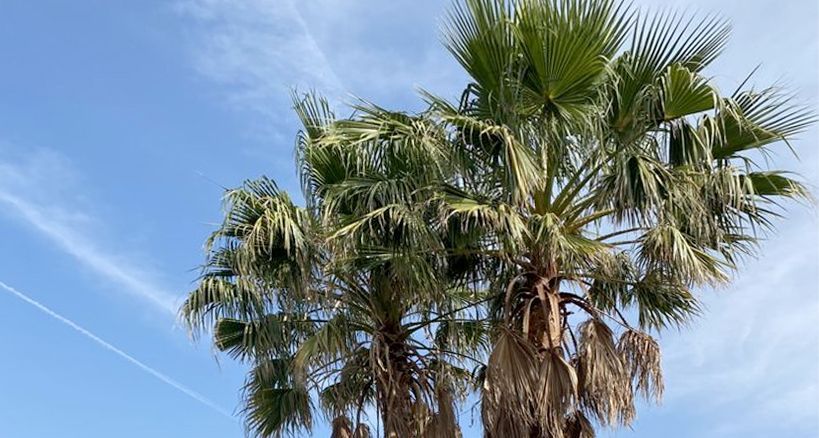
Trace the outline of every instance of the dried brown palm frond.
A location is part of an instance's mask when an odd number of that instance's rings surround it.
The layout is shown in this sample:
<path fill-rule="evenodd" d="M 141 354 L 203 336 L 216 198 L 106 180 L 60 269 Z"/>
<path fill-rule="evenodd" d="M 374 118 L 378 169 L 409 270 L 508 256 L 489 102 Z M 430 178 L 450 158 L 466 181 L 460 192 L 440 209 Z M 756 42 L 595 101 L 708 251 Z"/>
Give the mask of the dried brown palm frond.
<path fill-rule="evenodd" d="M 564 419 L 568 412 L 572 411 L 577 399 L 578 380 L 575 370 L 555 349 L 548 351 L 543 358 L 540 368 L 539 393 L 538 402 L 539 426 L 550 438 L 561 438 L 563 434 Z"/>
<path fill-rule="evenodd" d="M 538 423 L 533 402 L 539 398 L 536 351 L 528 341 L 508 328 L 500 328 L 494 348 L 490 355 L 484 379 L 482 403 L 482 417 L 487 437 L 508 437 L 527 436 L 532 427 Z"/>
<path fill-rule="evenodd" d="M 437 412 L 432 414 L 424 436 L 427 438 L 447 438 L 460 437 L 461 435 L 455 408 L 455 401 L 451 391 L 443 383 L 436 386 L 436 396 L 438 408 Z"/>
<path fill-rule="evenodd" d="M 578 357 L 579 390 L 580 406 L 597 421 L 602 425 L 627 425 L 631 423 L 635 414 L 630 376 L 616 347 L 612 330 L 599 318 L 592 318 L 581 324 Z"/>
<path fill-rule="evenodd" d="M 659 403 L 662 398 L 664 387 L 661 364 L 661 351 L 658 342 L 648 334 L 633 330 L 628 330 L 621 335 L 617 347 L 618 353 L 622 358 L 629 373 L 631 382 L 634 388 L 634 392 L 641 394 L 646 399 Z"/>

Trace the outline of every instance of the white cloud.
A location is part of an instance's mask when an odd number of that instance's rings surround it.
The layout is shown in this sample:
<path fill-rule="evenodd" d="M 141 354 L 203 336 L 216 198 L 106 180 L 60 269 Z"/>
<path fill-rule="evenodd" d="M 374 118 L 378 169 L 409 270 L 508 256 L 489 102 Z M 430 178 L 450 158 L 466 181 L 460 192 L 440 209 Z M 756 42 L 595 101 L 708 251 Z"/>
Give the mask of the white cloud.
<path fill-rule="evenodd" d="M 300 3 L 299 8 L 314 36 L 343 80 L 355 94 L 404 109 L 420 103 L 415 90 L 420 87 L 456 100 L 468 77 L 441 43 L 440 23 L 450 3 L 432 0 L 376 2 L 370 1 L 352 2 L 344 0 L 316 0 Z"/>
<path fill-rule="evenodd" d="M 282 127 L 281 114 L 290 113 L 290 89 L 305 91 L 313 89 L 332 97 L 340 97 L 346 89 L 316 42 L 298 10 L 290 0 L 253 0 L 241 1 L 217 0 L 183 0 L 177 3 L 176 9 L 184 17 L 193 20 L 193 62 L 198 73 L 223 87 L 223 95 L 233 108 L 243 111 L 251 111 L 261 116 L 267 130 Z"/>
<path fill-rule="evenodd" d="M 403 109 L 422 107 L 416 92 L 419 87 L 457 100 L 466 76 L 440 42 L 436 17 L 444 11 L 443 3 L 432 1 L 414 3 L 412 7 L 400 2 L 349 2 L 342 0 L 320 0 L 298 3 L 291 0 L 179 0 L 175 8 L 189 23 L 192 64 L 201 76 L 219 85 L 219 94 L 233 110 L 254 113 L 256 118 L 251 125 L 284 142 L 291 141 L 289 122 L 296 121 L 290 109 L 290 89 L 305 91 L 313 89 L 328 97 L 332 105 L 337 109 L 360 98 Z"/>
<path fill-rule="evenodd" d="M 25 155 L 15 158 L 9 147 L 0 147 L 0 205 L 4 206 L 3 210 L 32 228 L 48 239 L 60 250 L 72 256 L 87 268 L 124 291 L 150 304 L 164 313 L 174 315 L 178 307 L 176 297 L 157 284 L 154 274 L 140 263 L 107 248 L 105 243 L 94 237 L 90 230 L 100 229 L 100 225 L 88 213 L 87 202 L 74 194 L 82 191 L 75 189 L 78 179 L 65 159 L 57 153 L 46 150 L 27 151 Z"/>

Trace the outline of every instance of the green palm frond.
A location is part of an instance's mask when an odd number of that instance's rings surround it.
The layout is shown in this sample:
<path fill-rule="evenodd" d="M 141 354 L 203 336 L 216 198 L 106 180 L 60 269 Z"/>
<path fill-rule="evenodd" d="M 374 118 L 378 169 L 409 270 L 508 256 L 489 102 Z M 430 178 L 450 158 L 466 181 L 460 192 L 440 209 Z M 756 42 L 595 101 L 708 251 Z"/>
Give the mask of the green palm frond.
<path fill-rule="evenodd" d="M 445 132 L 438 122 L 424 114 L 413 115 L 390 111 L 369 103 L 363 103 L 354 107 L 356 111 L 354 117 L 336 121 L 325 128 L 321 137 L 304 150 L 305 164 L 302 171 L 303 179 L 312 192 L 320 196 L 332 189 L 331 185 L 340 183 L 348 177 L 364 176 L 379 179 L 413 178 L 418 181 L 435 179 L 446 170 Z"/>
<path fill-rule="evenodd" d="M 494 165 L 498 176 L 498 183 L 511 195 L 508 202 L 518 204 L 522 202 L 530 196 L 534 190 L 542 185 L 543 174 L 539 168 L 533 149 L 521 142 L 521 138 L 513 131 L 505 126 L 483 121 L 470 117 L 459 115 L 442 114 L 443 120 L 448 124 L 457 128 L 459 133 L 459 139 L 469 146 L 476 149 L 488 161 Z"/>
<path fill-rule="evenodd" d="M 348 356 L 355 350 L 356 344 L 355 335 L 356 331 L 353 325 L 343 313 L 326 322 L 297 348 L 294 357 L 293 364 L 295 371 L 308 370 L 312 367 Z"/>
<path fill-rule="evenodd" d="M 315 330 L 316 322 L 305 318 L 304 316 L 280 313 L 267 315 L 252 322 L 248 322 L 227 318 L 218 320 L 213 330 L 214 344 L 221 351 L 226 352 L 234 358 L 243 360 L 263 358 L 272 354 L 277 355 L 284 354 L 292 350 L 299 342 L 312 334 Z"/>
<path fill-rule="evenodd" d="M 598 255 L 610 248 L 607 244 L 588 238 L 578 233 L 567 230 L 558 216 L 552 213 L 548 213 L 543 215 L 533 214 L 528 218 L 531 239 L 528 243 L 529 248 L 533 248 L 532 255 L 542 260 L 552 260 L 568 267 L 570 266 L 578 270 L 594 263 Z M 568 269 L 566 273 L 572 273 Z"/>
<path fill-rule="evenodd" d="M 294 91 L 291 95 L 294 110 L 299 118 L 304 129 L 298 137 L 299 143 L 306 142 L 319 140 L 324 133 L 327 126 L 331 125 L 336 118 L 327 99 L 314 92 L 307 93 L 300 95 Z"/>
<path fill-rule="evenodd" d="M 692 16 L 686 18 L 675 12 L 666 11 L 652 14 L 643 14 L 635 25 L 630 49 L 633 59 L 632 64 L 640 71 L 660 72 L 670 65 L 677 63 L 694 72 L 700 71 L 711 63 L 722 51 L 730 34 L 730 25 L 726 20 L 717 16 L 696 17 Z"/>
<path fill-rule="evenodd" d="M 679 327 L 688 323 L 694 317 L 701 313 L 701 307 L 698 301 L 687 287 L 675 279 L 665 277 L 662 273 L 650 272 L 637 282 L 628 292 L 627 302 L 637 307 L 639 326 L 648 329 L 664 329 L 670 327 Z"/>
<path fill-rule="evenodd" d="M 718 102 L 718 97 L 715 91 L 704 78 L 680 64 L 674 64 L 668 67 L 661 79 L 661 103 L 663 115 L 663 119 L 667 121 L 713 109 Z"/>
<path fill-rule="evenodd" d="M 308 243 L 305 237 L 304 227 L 309 225 L 310 219 L 306 212 L 295 206 L 287 195 L 279 190 L 275 183 L 264 176 L 259 179 L 246 182 L 242 188 L 229 191 L 225 197 L 228 208 L 226 222 L 217 234 L 218 237 L 240 238 L 243 244 L 241 248 L 245 249 L 253 255 L 261 257 L 278 255 L 282 252 L 287 256 L 292 255 L 299 257 L 306 253 Z"/>
<path fill-rule="evenodd" d="M 444 350 L 455 352 L 456 360 L 459 352 L 467 352 L 467 354 L 482 353 L 488 351 L 489 347 L 489 331 L 490 327 L 486 321 L 478 320 L 460 319 L 454 318 L 448 319 L 443 319 L 436 328 L 434 337 L 436 346 Z"/>
<path fill-rule="evenodd" d="M 252 371 L 243 389 L 245 402 L 242 412 L 245 418 L 248 435 L 262 437 L 272 437 L 285 435 L 296 436 L 303 431 L 310 431 L 313 425 L 312 402 L 309 394 L 304 387 L 296 386 L 278 386 L 275 377 L 262 367 L 258 367 Z"/>
<path fill-rule="evenodd" d="M 674 167 L 681 166 L 697 166 L 710 165 L 712 160 L 711 153 L 711 148 L 706 139 L 698 132 L 697 128 L 684 119 L 678 119 L 669 123 L 668 144 L 668 161 L 670 165 Z"/>
<path fill-rule="evenodd" d="M 362 347 L 353 353 L 352 359 L 346 362 L 339 372 L 335 382 L 323 388 L 319 394 L 319 399 L 325 411 L 337 415 L 342 415 L 351 412 L 357 412 L 365 408 L 367 404 L 372 403 L 376 397 L 370 362 L 370 353 L 368 349 Z"/>
<path fill-rule="evenodd" d="M 652 128 L 656 125 L 653 114 L 661 94 L 658 90 L 663 72 L 675 64 L 693 73 L 697 73 L 711 63 L 721 52 L 730 33 L 730 27 L 726 21 L 714 16 L 701 18 L 694 16 L 687 18 L 674 13 L 664 12 L 651 15 L 643 14 L 639 17 L 632 28 L 632 37 L 627 51 L 616 60 L 613 67 L 616 76 L 610 90 L 613 97 L 610 109 L 610 124 L 616 130 L 622 132 L 635 128 L 639 129 Z"/>
<path fill-rule="evenodd" d="M 747 189 L 747 193 L 751 195 L 767 198 L 774 197 L 809 198 L 809 192 L 803 184 L 795 179 L 784 176 L 785 172 L 768 171 L 766 172 L 752 172 L 742 176 L 742 183 Z"/>
<path fill-rule="evenodd" d="M 444 43 L 455 58 L 474 80 L 482 96 L 488 101 L 486 106 L 493 107 L 494 103 L 505 98 L 504 94 L 508 94 L 508 78 L 516 73 L 517 42 L 514 33 L 512 20 L 513 14 L 511 1 L 478 0 L 469 0 L 453 4 L 444 26 Z"/>
<path fill-rule="evenodd" d="M 760 92 L 748 91 L 742 92 L 726 100 L 721 111 L 712 119 L 706 120 L 702 126 L 703 134 L 711 140 L 713 157 L 719 159 L 732 158 L 741 152 L 760 148 L 779 141 L 787 141 L 811 125 L 815 120 L 815 115 L 806 108 L 792 103 L 792 99 L 777 88 L 769 88 Z"/>
<path fill-rule="evenodd" d="M 640 260 L 647 271 L 654 271 L 663 273 L 671 278 L 679 278 L 683 283 L 700 285 L 705 284 L 715 284 L 728 280 L 727 276 L 723 269 L 722 262 L 706 250 L 700 247 L 692 238 L 668 223 L 651 228 L 641 237 Z"/>
<path fill-rule="evenodd" d="M 489 231 L 496 236 L 498 240 L 505 242 L 507 247 L 513 248 L 517 245 L 522 244 L 523 240 L 529 236 L 530 232 L 526 224 L 525 218 L 512 206 L 505 203 L 495 202 L 473 197 L 468 193 L 449 187 L 444 194 L 442 208 L 445 220 L 450 221 L 456 217 L 459 225 L 463 231 L 473 227 Z"/>
<path fill-rule="evenodd" d="M 243 279 L 233 281 L 215 277 L 206 276 L 201 279 L 196 289 L 190 293 L 179 310 L 180 317 L 190 330 L 192 335 L 196 336 L 204 330 L 210 329 L 216 320 L 223 318 L 238 318 L 251 320 L 264 314 L 272 300 L 258 288 L 256 283 Z"/>
<path fill-rule="evenodd" d="M 668 169 L 656 158 L 639 151 L 617 154 L 604 174 L 596 189 L 596 198 L 600 209 L 611 208 L 613 217 L 622 222 L 628 220 L 633 222 L 661 206 L 672 183 L 672 176 Z"/>
<path fill-rule="evenodd" d="M 610 0 L 574 1 L 529 0 L 516 3 L 515 18 L 515 31 L 523 58 L 521 82 L 525 90 L 523 99 L 536 105 L 537 110 L 562 117 L 583 115 L 585 107 L 595 100 L 609 61 L 618 49 L 624 37 L 628 20 L 627 8 Z"/>

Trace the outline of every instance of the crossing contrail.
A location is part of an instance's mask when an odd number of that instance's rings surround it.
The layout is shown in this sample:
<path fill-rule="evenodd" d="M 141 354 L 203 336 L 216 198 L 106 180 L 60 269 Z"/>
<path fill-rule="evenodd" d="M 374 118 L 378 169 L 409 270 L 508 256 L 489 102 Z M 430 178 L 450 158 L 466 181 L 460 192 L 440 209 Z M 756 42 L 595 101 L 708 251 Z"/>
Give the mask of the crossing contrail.
<path fill-rule="evenodd" d="M 13 295 L 55 319 L 63 323 L 104 348 L 114 353 L 144 371 L 177 390 L 219 413 L 227 417 L 236 420 L 233 415 L 205 397 L 197 392 L 172 379 L 166 375 L 147 365 L 125 352 L 104 340 L 70 320 L 64 317 L 12 287 L 0 281 L 0 286 Z"/>

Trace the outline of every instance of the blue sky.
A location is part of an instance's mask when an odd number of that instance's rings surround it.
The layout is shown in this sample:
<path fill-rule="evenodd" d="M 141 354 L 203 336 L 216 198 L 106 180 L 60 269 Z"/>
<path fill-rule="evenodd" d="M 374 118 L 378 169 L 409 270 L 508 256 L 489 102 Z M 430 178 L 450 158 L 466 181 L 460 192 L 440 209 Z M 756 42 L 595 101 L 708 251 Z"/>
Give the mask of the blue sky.
<path fill-rule="evenodd" d="M 438 41 L 438 21 L 446 4 L 432 1 L 264 0 L 104 1 L 43 1 L 5 0 L 0 11 L 0 282 L 36 301 L 32 302 L 0 286 L 0 329 L 4 345 L 0 371 L 0 437 L 241 437 L 241 424 L 223 413 L 236 407 L 244 370 L 224 357 L 217 362 L 208 343 L 193 344 L 174 320 L 174 310 L 195 278 L 204 239 L 220 216 L 221 186 L 233 186 L 265 173 L 292 191 L 298 191 L 292 153 L 297 120 L 289 109 L 289 87 L 317 88 L 341 103 L 354 94 L 393 108 L 420 109 L 414 90 L 421 87 L 451 98 L 457 96 L 466 79 Z M 747 263 L 734 284 L 720 291 L 702 291 L 709 312 L 688 330 L 662 336 L 668 392 L 663 407 L 642 409 L 634 428 L 609 434 L 614 437 L 765 437 L 769 436 L 814 437 L 819 433 L 819 293 L 819 235 L 815 216 L 808 208 L 793 205 L 778 234 L 764 244 L 765 257 Z M 729 89 L 761 62 L 755 82 L 762 86 L 778 81 L 787 82 L 805 104 L 816 106 L 819 95 L 817 29 L 819 14 L 815 1 L 680 0 L 672 2 L 679 9 L 720 12 L 734 21 L 734 36 L 724 56 L 710 71 L 716 82 Z M 793 144 L 803 159 L 798 163 L 783 150 L 774 157 L 782 166 L 798 170 L 814 188 L 819 180 L 816 128 Z M 637 5 L 658 7 L 660 1 L 638 0 Z M 36 302 L 78 326 L 72 327 Z"/>

